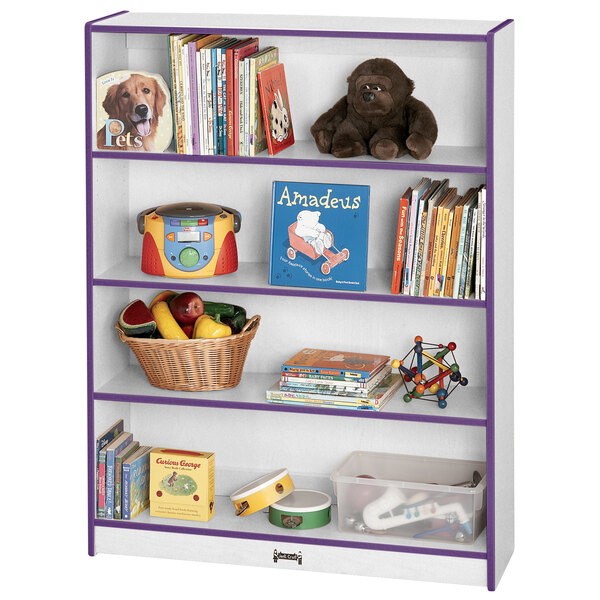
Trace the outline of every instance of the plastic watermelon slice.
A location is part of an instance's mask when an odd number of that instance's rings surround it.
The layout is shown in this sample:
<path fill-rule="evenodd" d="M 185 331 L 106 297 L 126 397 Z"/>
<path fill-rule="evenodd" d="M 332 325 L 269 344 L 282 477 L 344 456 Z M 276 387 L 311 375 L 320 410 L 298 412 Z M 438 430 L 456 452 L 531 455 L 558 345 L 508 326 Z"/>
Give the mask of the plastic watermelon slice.
<path fill-rule="evenodd" d="M 136 299 L 124 308 L 119 317 L 118 324 L 127 336 L 138 337 L 150 337 L 156 331 L 156 323 L 151 312 L 142 300 Z"/>

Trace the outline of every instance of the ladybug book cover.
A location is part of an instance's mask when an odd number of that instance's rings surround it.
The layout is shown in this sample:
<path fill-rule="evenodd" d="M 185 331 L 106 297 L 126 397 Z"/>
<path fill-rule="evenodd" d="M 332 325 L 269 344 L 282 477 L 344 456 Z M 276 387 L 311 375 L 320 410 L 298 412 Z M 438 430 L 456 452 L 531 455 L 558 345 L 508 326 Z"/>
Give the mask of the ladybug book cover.
<path fill-rule="evenodd" d="M 360 291 L 366 291 L 369 206 L 370 186 L 357 185 L 275 181 L 273 185 L 269 274 L 269 284 L 274 285 Z"/>
<path fill-rule="evenodd" d="M 269 154 L 273 155 L 292 145 L 294 141 L 294 136 L 287 88 L 283 64 L 279 64 L 260 72 L 257 75 L 261 106 L 266 133 Z"/>

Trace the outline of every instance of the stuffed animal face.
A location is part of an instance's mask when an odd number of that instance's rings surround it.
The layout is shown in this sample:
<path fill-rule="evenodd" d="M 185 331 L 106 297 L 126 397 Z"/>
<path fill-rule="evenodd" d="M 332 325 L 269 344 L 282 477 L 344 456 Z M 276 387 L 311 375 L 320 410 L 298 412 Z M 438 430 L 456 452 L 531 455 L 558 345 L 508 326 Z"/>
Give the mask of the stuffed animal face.
<path fill-rule="evenodd" d="M 277 142 L 281 142 L 288 137 L 289 127 L 289 117 L 287 109 L 284 106 L 280 90 L 276 90 L 272 104 L 270 113 L 271 117 L 271 132 L 272 136 Z"/>
<path fill-rule="evenodd" d="M 414 84 L 393 61 L 386 59 L 372 59 L 359 64 L 348 79 L 349 86 L 348 91 L 348 102 L 360 116 L 366 118 L 381 117 L 397 111 L 401 111 L 407 98 L 413 92 Z"/>

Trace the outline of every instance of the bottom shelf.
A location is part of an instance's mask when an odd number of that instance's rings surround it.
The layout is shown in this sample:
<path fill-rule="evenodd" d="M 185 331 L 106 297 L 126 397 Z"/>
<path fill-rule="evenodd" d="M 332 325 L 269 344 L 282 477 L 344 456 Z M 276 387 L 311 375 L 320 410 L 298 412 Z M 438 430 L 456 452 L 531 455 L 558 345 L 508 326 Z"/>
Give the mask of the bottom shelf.
<path fill-rule="evenodd" d="M 216 516 L 206 523 L 150 517 L 148 510 L 132 521 L 95 520 L 93 529 L 94 543 L 93 553 L 103 553 L 251 566 L 404 579 L 483 586 L 487 584 L 486 531 L 481 534 L 474 544 L 468 546 L 394 538 L 381 539 L 377 536 L 341 533 L 337 527 L 337 507 L 332 507 L 332 521 L 328 526 L 311 530 L 286 531 L 270 524 L 265 513 L 259 513 L 243 518 L 235 517 L 228 497 L 216 497 Z"/>
<path fill-rule="evenodd" d="M 452 556 L 473 559 L 486 559 L 486 530 L 481 533 L 473 544 L 448 543 L 368 534 L 353 534 L 339 531 L 337 524 L 337 506 L 332 506 L 331 522 L 327 526 L 309 530 L 286 530 L 272 525 L 267 518 L 268 510 L 245 517 L 236 517 L 230 499 L 224 496 L 215 496 L 215 515 L 209 522 L 203 522 L 151 517 L 148 509 L 131 521 L 96 519 L 94 525 L 100 527 L 109 527 L 182 534 L 244 539 L 286 543 L 296 543 L 334 547 L 443 556 Z"/>

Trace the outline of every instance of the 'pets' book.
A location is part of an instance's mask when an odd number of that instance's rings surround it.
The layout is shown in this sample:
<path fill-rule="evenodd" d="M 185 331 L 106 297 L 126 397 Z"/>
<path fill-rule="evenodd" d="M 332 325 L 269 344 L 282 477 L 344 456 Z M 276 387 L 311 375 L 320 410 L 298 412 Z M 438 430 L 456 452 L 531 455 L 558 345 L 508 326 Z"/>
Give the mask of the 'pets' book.
<path fill-rule="evenodd" d="M 275 285 L 362 291 L 366 290 L 369 204 L 370 186 L 275 181 L 273 185 L 269 283 Z"/>

